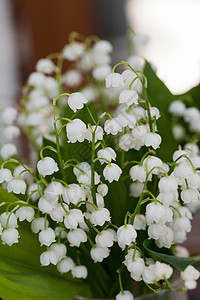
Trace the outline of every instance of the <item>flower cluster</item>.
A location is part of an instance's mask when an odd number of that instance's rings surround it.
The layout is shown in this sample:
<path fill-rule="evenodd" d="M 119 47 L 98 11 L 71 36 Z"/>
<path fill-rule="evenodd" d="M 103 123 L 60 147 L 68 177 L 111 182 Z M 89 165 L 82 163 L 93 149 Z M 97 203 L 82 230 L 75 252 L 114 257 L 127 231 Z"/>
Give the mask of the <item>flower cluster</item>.
<path fill-rule="evenodd" d="M 179 245 L 186 240 L 187 233 L 191 231 L 191 222 L 193 215 L 200 207 L 200 177 L 198 171 L 200 167 L 200 152 L 197 144 L 188 143 L 181 149 L 175 149 L 171 162 L 167 163 L 156 154 L 156 150 L 160 147 L 162 139 L 156 124 L 161 115 L 158 108 L 151 105 L 148 98 L 147 79 L 143 72 L 144 63 L 139 57 L 133 56 L 111 68 L 110 63 L 111 44 L 93 37 L 77 40 L 72 34 L 70 43 L 66 45 L 61 53 L 39 60 L 36 66 L 36 71 L 29 76 L 23 95 L 23 108 L 21 112 L 11 107 L 5 109 L 1 115 L 6 125 L 4 132 L 9 141 L 17 137 L 20 132 L 17 126 L 13 125 L 16 120 L 30 136 L 31 140 L 40 146 L 39 158 L 35 168 L 27 166 L 18 158 L 16 146 L 10 143 L 3 145 L 1 149 L 2 162 L 0 173 L 0 182 L 5 190 L 16 195 L 16 202 L 1 202 L 1 206 L 6 208 L 0 217 L 0 231 L 2 243 L 10 246 L 20 241 L 18 229 L 20 222 L 29 221 L 32 232 L 38 235 L 38 239 L 43 251 L 40 256 L 41 266 L 55 265 L 61 274 L 71 272 L 72 277 L 86 279 L 93 265 L 103 262 L 106 271 L 106 264 L 111 258 L 116 259 L 116 247 L 119 254 L 118 262 L 112 271 L 113 281 L 119 280 L 119 284 L 111 296 L 116 296 L 116 300 L 133 299 L 132 292 L 123 289 L 123 273 L 126 268 L 131 279 L 145 285 L 152 290 L 175 289 L 169 281 L 173 273 L 173 268 L 169 262 L 157 260 L 150 257 L 143 245 L 144 239 L 151 240 L 157 249 L 164 248 L 172 250 L 177 257 L 188 257 L 188 251 Z M 169 111 L 177 116 L 183 116 L 193 130 L 197 131 L 199 113 L 194 114 L 179 101 L 171 102 Z M 180 275 L 184 282 L 182 290 L 195 288 L 199 273 L 193 266 L 188 266 Z M 62 74 L 62 65 L 64 58 L 72 63 L 73 68 Z M 122 196 L 112 192 L 116 189 L 120 190 L 125 189 L 125 199 L 115 199 Z M 85 148 L 89 155 L 89 159 L 81 159 L 79 151 Z M 94 104 L 101 104 L 100 113 L 94 114 Z M 112 109 L 102 112 L 110 102 L 115 103 Z M 92 78 L 92 84 L 85 81 L 87 77 Z M 42 139 L 45 134 L 46 141 L 43 145 Z M 114 217 L 117 210 L 119 218 Z M 85 254 L 89 264 L 85 263 Z M 100 101 L 103 91 L 104 99 Z M 49 140 L 50 133 L 54 139 Z M 99 83 L 96 89 L 94 82 Z M 117 67 L 121 72 L 115 72 Z M 98 284 L 106 285 L 104 281 Z M 105 290 L 104 298 L 108 296 Z"/>

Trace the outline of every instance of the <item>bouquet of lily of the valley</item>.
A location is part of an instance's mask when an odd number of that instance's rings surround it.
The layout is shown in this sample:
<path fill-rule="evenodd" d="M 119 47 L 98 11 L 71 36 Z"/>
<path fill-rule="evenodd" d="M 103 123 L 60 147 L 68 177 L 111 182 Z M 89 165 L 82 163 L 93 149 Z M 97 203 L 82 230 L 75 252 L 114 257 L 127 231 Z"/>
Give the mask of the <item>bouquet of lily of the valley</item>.
<path fill-rule="evenodd" d="M 200 113 L 197 107 L 191 107 L 191 99 L 196 99 L 199 87 L 176 99 L 156 76 L 149 63 L 136 56 L 131 56 L 110 69 L 112 47 L 110 43 L 93 36 L 86 38 L 73 33 L 61 53 L 56 53 L 38 61 L 35 72 L 30 75 L 24 88 L 21 103 L 18 108 L 6 107 L 2 113 L 4 127 L 3 132 L 9 142 L 1 146 L 0 192 L 1 198 L 0 232 L 2 244 L 0 248 L 0 296 L 6 299 L 72 299 L 78 295 L 88 297 L 132 300 L 136 296 L 163 290 L 182 291 L 196 288 L 196 281 L 199 277 L 199 271 L 192 265 L 198 263 L 198 257 L 190 257 L 187 249 L 180 245 L 186 238 L 187 233 L 191 231 L 191 222 L 193 215 L 200 207 L 199 191 L 200 187 L 200 158 L 198 144 L 198 133 L 200 126 Z M 30 140 L 31 148 L 31 160 L 28 164 L 19 158 L 16 147 L 12 140 L 19 136 L 20 131 L 24 131 Z M 178 288 L 173 284 L 178 271 L 183 283 Z"/>

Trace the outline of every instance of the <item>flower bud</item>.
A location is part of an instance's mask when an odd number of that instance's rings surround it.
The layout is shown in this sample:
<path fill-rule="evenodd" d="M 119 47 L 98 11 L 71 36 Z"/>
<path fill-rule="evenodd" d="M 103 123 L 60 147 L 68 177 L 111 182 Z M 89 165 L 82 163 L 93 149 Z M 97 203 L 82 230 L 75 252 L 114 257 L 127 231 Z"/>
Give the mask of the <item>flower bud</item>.
<path fill-rule="evenodd" d="M 124 293 L 123 295 L 120 291 L 120 293 L 116 295 L 116 300 L 134 300 L 134 298 L 131 292 L 129 291 L 124 290 L 123 293 Z"/>
<path fill-rule="evenodd" d="M 12 156 L 17 154 L 17 149 L 15 145 L 13 144 L 10 143 L 3 145 L 1 149 L 1 155 L 4 161 L 5 160 L 6 160 Z"/>

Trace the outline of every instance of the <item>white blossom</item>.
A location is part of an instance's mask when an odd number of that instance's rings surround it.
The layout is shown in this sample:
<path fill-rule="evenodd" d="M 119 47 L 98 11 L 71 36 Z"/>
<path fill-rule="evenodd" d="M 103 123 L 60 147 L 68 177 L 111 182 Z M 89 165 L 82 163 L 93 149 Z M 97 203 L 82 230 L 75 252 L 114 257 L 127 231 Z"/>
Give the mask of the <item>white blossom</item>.
<path fill-rule="evenodd" d="M 129 106 L 133 104 L 138 104 L 138 99 L 139 97 L 136 91 L 132 90 L 124 90 L 120 93 L 119 98 L 119 103 L 124 103 Z"/>
<path fill-rule="evenodd" d="M 87 268 L 85 266 L 79 265 L 80 266 L 75 266 L 72 270 L 72 276 L 76 278 L 80 278 L 85 279 L 87 278 L 87 273 L 88 275 Z"/>
<path fill-rule="evenodd" d="M 87 236 L 85 232 L 83 232 L 85 231 L 79 228 L 77 228 L 72 230 L 71 230 L 68 232 L 67 237 L 71 247 L 75 247 L 73 246 L 79 247 L 81 243 L 83 243 L 87 241 Z"/>
<path fill-rule="evenodd" d="M 79 119 L 73 119 L 72 121 L 67 124 L 66 129 L 67 136 L 68 140 L 70 143 L 74 143 L 78 141 L 81 142 L 83 142 L 85 137 L 86 127 L 85 123 L 83 122 Z"/>
<path fill-rule="evenodd" d="M 107 134 L 110 134 L 115 135 L 119 132 L 122 132 L 123 128 L 121 124 L 117 118 L 111 118 L 113 119 L 106 120 L 104 124 L 104 129 Z"/>
<path fill-rule="evenodd" d="M 42 218 L 37 218 L 32 221 L 31 224 L 31 229 L 36 235 L 39 231 L 44 230 L 45 226 L 45 218 L 41 217 Z M 46 227 L 48 227 L 49 223 L 47 219 L 46 222 Z"/>
<path fill-rule="evenodd" d="M 69 60 L 70 61 L 74 61 L 80 57 L 83 53 L 85 49 L 85 45 L 82 43 L 78 42 L 74 42 L 70 44 L 68 44 L 66 45 L 63 50 L 63 56 L 64 58 Z"/>
<path fill-rule="evenodd" d="M 110 213 L 108 209 L 104 208 L 99 208 L 99 209 L 92 212 L 91 218 L 91 222 L 96 226 L 96 225 L 103 226 L 106 221 L 110 221 Z"/>
<path fill-rule="evenodd" d="M 118 87 L 122 85 L 122 86 L 124 85 L 124 81 L 122 76 L 120 75 L 122 74 L 117 73 L 113 73 L 115 72 L 108 74 L 105 79 L 106 83 L 106 88 L 113 87 Z"/>
<path fill-rule="evenodd" d="M 114 181 L 118 181 L 122 173 L 122 172 L 121 168 L 117 165 L 113 163 L 110 163 L 112 164 L 106 166 L 103 171 L 103 174 L 106 180 L 108 180 L 110 183 Z"/>
<path fill-rule="evenodd" d="M 12 178 L 12 174 L 10 170 L 8 169 L 0 169 L 0 183 L 5 182 L 3 181 L 9 182 Z"/>
<path fill-rule="evenodd" d="M 94 261 L 95 262 L 102 262 L 105 257 L 106 259 L 109 255 L 110 250 L 109 249 L 105 247 L 101 247 L 97 245 L 98 246 L 92 247 L 92 248 L 90 252 L 90 254 L 92 258 Z"/>
<path fill-rule="evenodd" d="M 31 207 L 23 206 L 19 208 L 16 212 L 16 214 L 15 212 L 17 219 L 18 217 L 20 222 L 21 221 L 28 220 L 26 221 L 31 222 L 34 218 L 35 212 L 33 208 Z"/>
<path fill-rule="evenodd" d="M 52 228 L 48 228 L 43 230 L 39 233 L 39 240 L 41 244 L 41 246 L 43 245 L 50 246 L 53 242 L 57 241 L 55 239 L 55 232 Z"/>
<path fill-rule="evenodd" d="M 69 271 L 74 269 L 74 264 L 73 260 L 69 257 L 66 257 L 64 258 L 59 262 L 58 261 L 57 267 L 58 271 L 63 274 L 64 273 L 70 272 Z"/>
<path fill-rule="evenodd" d="M 1 116 L 4 123 L 8 125 L 11 124 L 16 120 L 18 112 L 17 111 L 14 107 L 10 107 L 8 105 L 3 111 Z"/>
<path fill-rule="evenodd" d="M 89 101 L 79 92 L 74 92 L 76 93 L 72 93 L 68 98 L 68 104 L 71 109 L 75 112 L 78 110 L 76 109 L 82 109 L 84 105 L 85 104 Z"/>
<path fill-rule="evenodd" d="M 54 159 L 50 157 L 45 157 L 45 158 L 39 161 L 38 160 L 37 166 L 38 172 L 43 176 L 50 175 L 54 173 L 55 172 L 59 171 L 58 166 Z"/>
<path fill-rule="evenodd" d="M 97 157 L 98 157 L 101 164 L 108 163 L 107 161 L 111 162 L 112 160 L 116 160 L 116 154 L 114 150 L 110 147 L 105 147 L 107 148 L 102 149 L 97 152 Z M 101 158 L 103 159 L 100 159 Z M 105 159 L 107 160 L 104 160 Z"/>
<path fill-rule="evenodd" d="M 127 226 L 124 225 L 118 228 L 117 233 L 117 240 L 120 247 L 124 250 L 126 245 L 130 246 L 133 242 L 135 242 L 137 235 L 137 233 L 133 225 L 129 224 L 125 225 Z"/>
<path fill-rule="evenodd" d="M 1 155 L 4 161 L 5 160 L 6 160 L 12 156 L 17 154 L 17 149 L 15 145 L 13 144 L 10 143 L 3 145 L 1 149 Z"/>
<path fill-rule="evenodd" d="M 38 61 L 36 65 L 36 69 L 38 72 L 42 72 L 47 74 L 51 74 L 55 69 L 55 65 L 54 64 L 51 60 L 47 59 L 42 59 L 38 60 Z"/>
<path fill-rule="evenodd" d="M 131 292 L 127 290 L 124 290 L 123 293 L 123 295 L 120 291 L 116 296 L 116 300 L 133 300 L 134 298 Z"/>
<path fill-rule="evenodd" d="M 1 236 L 2 244 L 6 244 L 10 246 L 14 244 L 14 243 L 18 243 L 19 234 L 17 230 L 14 228 L 11 228 L 4 230 Z"/>
<path fill-rule="evenodd" d="M 51 262 L 51 264 L 56 265 L 58 262 L 58 257 L 56 252 L 52 250 L 50 250 L 43 252 L 40 256 L 40 262 L 42 266 L 48 266 Z"/>
<path fill-rule="evenodd" d="M 70 184 L 68 187 L 64 188 L 63 193 L 63 200 L 68 204 L 72 203 L 76 205 L 80 201 L 85 201 L 86 197 L 85 191 L 79 185 L 75 184 Z"/>
<path fill-rule="evenodd" d="M 25 194 L 26 190 L 26 185 L 25 181 L 24 181 L 20 179 L 11 179 L 8 183 L 8 184 L 7 188 L 8 192 L 12 192 L 16 194 Z"/>

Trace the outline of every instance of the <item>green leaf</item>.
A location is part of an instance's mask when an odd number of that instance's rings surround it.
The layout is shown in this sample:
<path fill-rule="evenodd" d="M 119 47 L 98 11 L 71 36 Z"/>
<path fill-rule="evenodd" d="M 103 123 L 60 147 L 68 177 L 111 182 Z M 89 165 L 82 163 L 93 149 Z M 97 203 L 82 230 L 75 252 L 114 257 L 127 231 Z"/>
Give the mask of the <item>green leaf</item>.
<path fill-rule="evenodd" d="M 41 247 L 39 244 L 37 235 L 33 234 L 30 228 L 30 224 L 26 222 L 21 223 L 19 229 L 20 236 L 19 243 L 15 244 L 10 247 L 7 245 L 0 245 L 0 297 L 6 300 L 18 299 L 23 300 L 35 299 L 39 300 L 46 299 L 50 300 L 57 299 L 70 300 L 74 298 L 77 294 L 87 296 L 91 294 L 88 285 L 79 280 L 74 279 L 68 274 L 64 276 L 60 275 L 55 266 L 41 267 L 39 261 L 41 252 L 45 251 L 45 247 Z M 0 187 L 1 201 L 13 202 L 19 200 L 18 198 L 11 193 L 7 193 L 4 189 Z"/>
<path fill-rule="evenodd" d="M 171 265 L 177 269 L 181 271 L 184 271 L 185 268 L 190 265 L 193 264 L 200 262 L 200 258 L 198 255 L 195 259 L 195 257 L 185 258 L 177 257 L 172 255 L 170 250 L 165 248 L 157 248 L 153 240 L 146 239 L 143 244 L 144 247 L 151 256 L 153 259 L 163 261 Z"/>
<path fill-rule="evenodd" d="M 145 66 L 144 73 L 148 80 L 147 93 L 148 91 L 149 100 L 152 106 L 154 106 L 158 108 L 161 114 L 161 116 L 157 123 L 158 131 L 162 138 L 162 142 L 160 148 L 156 151 L 160 157 L 165 160 L 171 160 L 172 154 L 177 148 L 177 144 L 173 136 L 171 129 L 170 118 L 168 113 L 168 109 L 170 102 L 174 100 L 175 96 L 171 94 L 171 93 L 165 85 L 157 76 L 153 70 L 148 62 L 147 62 Z"/>
<path fill-rule="evenodd" d="M 123 181 L 121 180 L 117 182 L 114 182 L 108 185 L 109 187 L 109 191 L 107 196 L 106 197 L 106 206 L 112 213 L 112 222 L 117 225 L 121 225 L 123 222 L 123 220 L 127 211 L 127 194 L 126 187 Z"/>

